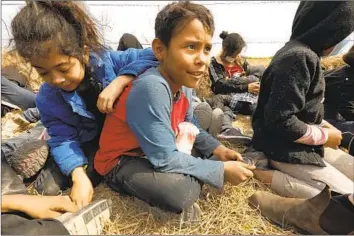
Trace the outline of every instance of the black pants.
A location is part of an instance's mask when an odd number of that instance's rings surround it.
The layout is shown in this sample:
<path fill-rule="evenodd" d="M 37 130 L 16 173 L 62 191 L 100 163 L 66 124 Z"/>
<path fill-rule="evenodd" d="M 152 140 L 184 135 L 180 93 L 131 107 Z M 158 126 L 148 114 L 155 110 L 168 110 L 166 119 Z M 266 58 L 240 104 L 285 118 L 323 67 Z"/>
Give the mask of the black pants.
<path fill-rule="evenodd" d="M 72 185 L 71 177 L 63 175 L 60 170 L 58 166 L 55 162 L 53 157 L 49 155 L 47 162 L 34 182 L 34 186 L 38 193 L 44 195 L 49 195 L 54 196 L 59 194 L 61 190 L 64 190 L 71 187 Z M 88 160 L 88 167 L 86 171 L 87 175 L 91 181 L 94 187 L 100 183 L 103 178 L 102 176 L 98 174 L 94 168 L 94 160 L 95 154 L 98 149 L 98 138 L 95 139 L 82 145 L 82 149 L 84 153 Z"/>
<path fill-rule="evenodd" d="M 174 173 L 166 173 L 155 171 L 149 160 L 143 158 L 122 156 L 118 165 L 106 175 L 105 179 L 110 188 L 124 195 L 130 195 L 148 203 L 152 206 L 158 207 L 164 210 L 177 213 L 181 213 L 183 209 L 192 205 L 199 197 L 201 190 L 201 183 L 193 177 L 186 175 Z"/>
<path fill-rule="evenodd" d="M 6 235 L 69 235 L 69 233 L 66 229 L 61 222 L 54 219 L 33 219 L 25 214 L 23 213 L 5 213 L 1 215 L 1 234 Z"/>

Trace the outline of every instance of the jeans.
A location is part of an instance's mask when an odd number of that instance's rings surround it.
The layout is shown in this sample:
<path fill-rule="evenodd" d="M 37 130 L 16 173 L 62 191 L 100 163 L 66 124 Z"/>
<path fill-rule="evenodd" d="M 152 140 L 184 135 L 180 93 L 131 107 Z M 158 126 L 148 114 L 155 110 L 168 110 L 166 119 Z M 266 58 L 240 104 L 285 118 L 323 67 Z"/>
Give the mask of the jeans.
<path fill-rule="evenodd" d="M 18 212 L 14 212 L 10 213 L 5 213 L 1 214 L 1 234 L 6 235 L 69 235 L 69 233 L 60 221 L 53 219 L 33 219 L 25 214 Z"/>
<path fill-rule="evenodd" d="M 13 104 L 18 106 L 19 107 L 23 110 L 36 107 L 35 100 L 35 94 L 32 92 L 17 85 L 6 78 L 2 76 L 1 79 L 1 91 L 2 99 Z"/>
<path fill-rule="evenodd" d="M 58 195 L 61 191 L 71 187 L 72 185 L 72 181 L 70 176 L 66 176 L 62 174 L 58 166 L 55 162 L 53 157 L 50 155 L 44 167 L 34 182 L 34 186 L 38 193 L 44 195 L 49 195 L 53 196 Z M 88 166 L 86 170 L 86 173 L 93 185 L 93 187 L 97 186 L 101 181 L 103 177 L 97 173 L 93 166 L 95 154 L 98 149 L 98 137 L 93 140 L 83 144 L 82 148 L 88 160 Z"/>
<path fill-rule="evenodd" d="M 131 195 L 153 206 L 156 206 L 164 210 L 176 213 L 181 213 L 183 209 L 191 206 L 199 197 L 201 190 L 201 183 L 196 178 L 186 175 L 174 173 L 166 173 L 155 171 L 150 161 L 145 158 L 122 156 L 119 163 L 105 176 L 105 180 L 110 188 L 119 193 L 125 195 Z"/>

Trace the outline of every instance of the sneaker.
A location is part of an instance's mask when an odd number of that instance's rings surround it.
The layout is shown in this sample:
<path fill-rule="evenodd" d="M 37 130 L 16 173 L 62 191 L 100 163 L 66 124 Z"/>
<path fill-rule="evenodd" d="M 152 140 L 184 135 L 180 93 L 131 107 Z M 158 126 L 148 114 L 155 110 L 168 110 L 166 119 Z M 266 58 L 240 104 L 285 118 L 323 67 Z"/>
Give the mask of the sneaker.
<path fill-rule="evenodd" d="M 248 145 L 251 143 L 252 139 L 252 138 L 243 134 L 242 133 L 240 129 L 236 128 L 230 128 L 223 132 L 219 135 L 218 136 L 217 135 L 218 139 L 228 141 L 234 144 L 241 145 Z"/>
<path fill-rule="evenodd" d="M 164 222 L 168 221 L 173 223 L 174 225 L 182 227 L 182 226 L 186 226 L 199 222 L 202 212 L 198 204 L 196 203 L 195 203 L 191 206 L 185 209 L 179 214 L 171 212 L 165 211 L 157 207 L 150 206 L 149 204 L 137 198 L 134 199 L 134 200 L 138 207 L 144 211 L 145 211 L 153 215 L 154 218 Z"/>
<path fill-rule="evenodd" d="M 89 205 L 74 213 L 66 213 L 56 218 L 58 220 L 63 224 L 65 228 L 69 231 L 70 235 L 99 235 L 103 232 L 104 224 L 110 220 L 111 214 L 112 208 L 111 210 L 112 201 L 109 199 L 104 199 L 102 200 L 98 200 L 91 203 Z"/>

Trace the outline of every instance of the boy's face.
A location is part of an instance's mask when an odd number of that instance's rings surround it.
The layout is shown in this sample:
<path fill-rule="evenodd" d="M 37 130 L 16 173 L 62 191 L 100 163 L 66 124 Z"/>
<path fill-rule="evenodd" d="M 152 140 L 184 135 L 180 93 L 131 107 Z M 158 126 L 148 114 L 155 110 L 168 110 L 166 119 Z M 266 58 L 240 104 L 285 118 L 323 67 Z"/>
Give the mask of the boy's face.
<path fill-rule="evenodd" d="M 158 39 L 154 39 L 159 42 L 155 42 L 156 47 L 153 46 L 154 52 L 160 63 L 160 72 L 171 85 L 173 92 L 176 92 L 182 85 L 191 88 L 195 88 L 197 84 L 203 77 L 208 68 L 210 61 L 210 52 L 212 45 L 212 35 L 206 31 L 202 23 L 198 20 L 194 19 L 172 36 L 168 47 L 164 46 L 162 42 Z"/>

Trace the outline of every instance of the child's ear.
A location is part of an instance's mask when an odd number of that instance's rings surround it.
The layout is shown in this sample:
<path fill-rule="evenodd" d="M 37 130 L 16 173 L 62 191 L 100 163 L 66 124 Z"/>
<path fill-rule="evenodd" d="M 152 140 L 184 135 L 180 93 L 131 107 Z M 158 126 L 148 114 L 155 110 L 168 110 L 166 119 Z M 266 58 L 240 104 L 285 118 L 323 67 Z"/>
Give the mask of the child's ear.
<path fill-rule="evenodd" d="M 84 63 L 87 64 L 89 63 L 89 49 L 85 44 L 84 46 L 84 56 L 83 54 Z"/>
<path fill-rule="evenodd" d="M 152 43 L 152 49 L 154 54 L 158 61 L 163 61 L 165 54 L 165 50 L 166 48 L 162 41 L 158 38 L 155 38 Z"/>

